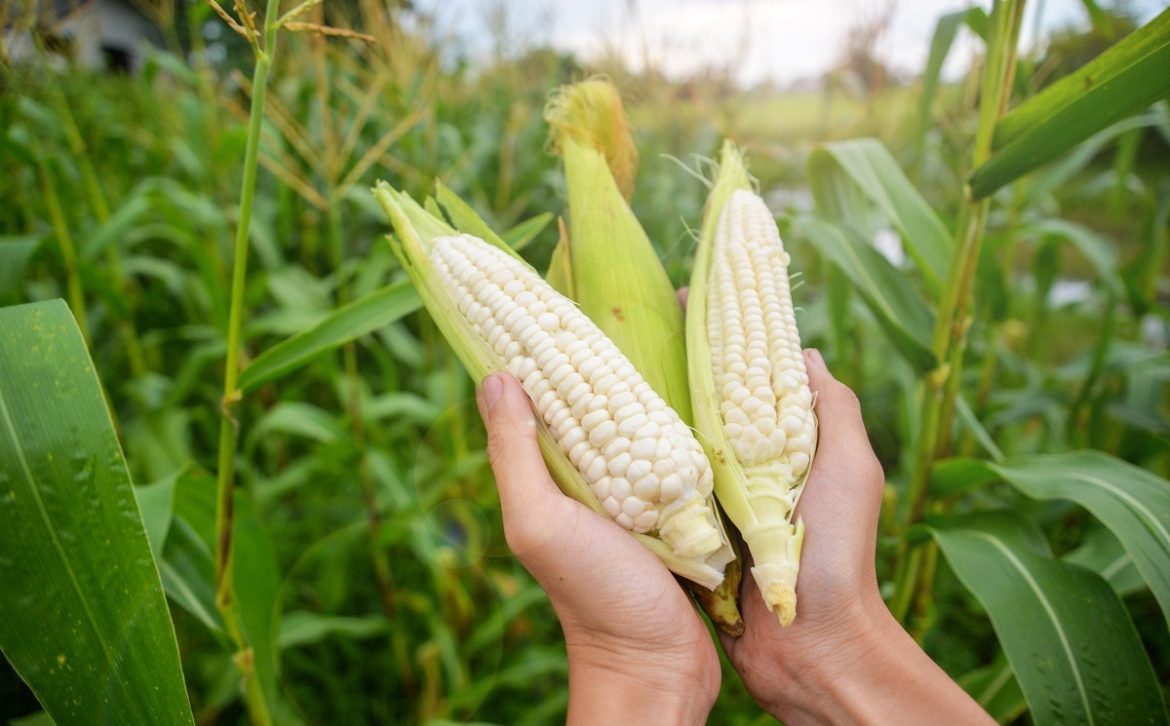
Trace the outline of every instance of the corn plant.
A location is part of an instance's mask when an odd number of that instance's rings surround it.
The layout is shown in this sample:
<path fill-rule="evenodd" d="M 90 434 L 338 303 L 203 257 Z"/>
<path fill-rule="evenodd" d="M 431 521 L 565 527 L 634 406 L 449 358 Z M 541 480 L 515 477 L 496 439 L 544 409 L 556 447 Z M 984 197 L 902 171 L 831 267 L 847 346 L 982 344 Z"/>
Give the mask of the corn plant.
<path fill-rule="evenodd" d="M 0 593 L 0 718 L 17 719 L 42 707 L 56 722 L 427 722 L 453 719 L 542 724 L 564 715 L 566 667 L 552 608 L 505 549 L 470 382 L 386 241 L 384 212 L 367 190 L 380 177 L 419 200 L 432 194 L 446 224 L 520 254 L 540 271 L 576 244 L 580 262 L 554 288 L 608 262 L 585 256 L 608 233 L 588 210 L 622 211 L 626 241 L 640 235 L 641 257 L 666 269 L 654 291 L 685 284 L 711 236 L 702 227 L 705 190 L 660 155 L 717 154 L 722 136 L 742 142 L 761 197 L 777 212 L 776 190 L 811 190 L 816 210 L 783 209 L 779 228 L 801 282 L 793 312 L 802 333 L 858 391 L 889 480 L 878 567 L 888 601 L 933 656 L 1000 721 L 1134 720 L 1159 716 L 1166 672 L 1167 448 L 1164 285 L 1170 188 L 1157 176 L 1167 134 L 1165 13 L 1071 76 L 1038 92 L 1041 67 L 1014 52 L 1022 4 L 1007 2 L 942 18 L 920 90 L 892 88 L 869 120 L 836 97 L 826 127 L 805 119 L 792 137 L 772 127 L 787 105 L 819 109 L 815 96 L 687 98 L 668 83 L 630 77 L 641 168 L 602 194 L 577 172 L 591 160 L 587 148 L 544 154 L 549 129 L 542 116 L 549 90 L 581 74 L 575 60 L 541 49 L 490 68 L 459 63 L 459 49 L 428 38 L 426 13 L 366 1 L 285 7 L 260 19 L 223 8 L 242 33 L 210 41 L 204 27 L 224 20 L 210 4 L 159 5 L 184 17 L 132 78 L 4 60 L 0 143 L 0 351 L 0 579 L 12 585 Z M 952 87 L 937 72 L 956 31 L 980 36 L 983 69 Z M 728 669 L 713 722 L 760 723 L 748 696 Z M 642 295 L 629 281 L 581 305 L 596 322 L 606 315 L 606 295 Z M 885 258 L 870 241 L 899 239 L 905 259 Z M 621 350 L 634 322 L 600 325 Z M 666 400 L 687 421 L 693 389 Z M 567 198 L 561 245 L 551 221 Z M 264 34 L 281 23 L 280 56 Z M 793 138 L 822 141 L 807 153 Z"/>
<path fill-rule="evenodd" d="M 1097 450 L 1033 454 L 1002 449 L 966 396 L 969 339 L 987 334 L 975 302 L 993 303 L 993 284 L 1006 285 L 1016 270 L 998 265 L 984 245 L 994 236 L 1038 235 L 1071 240 L 1101 272 L 1106 303 L 1102 335 L 1109 341 L 1120 285 L 1114 250 L 1093 233 L 1062 222 L 1023 225 L 1019 230 L 991 220 L 996 191 L 1135 112 L 1141 112 L 1166 91 L 1162 81 L 1150 81 L 1144 63 L 1157 63 L 1167 44 L 1170 14 L 1165 13 L 1076 73 L 1008 111 L 1022 3 L 999 2 L 987 18 L 970 13 L 950 17 L 938 33 L 948 37 L 959 20 L 985 22 L 986 46 L 978 121 L 967 168 L 971 170 L 954 217 L 954 233 L 912 185 L 880 142 L 869 140 L 833 142 L 813 151 L 809 168 L 818 216 L 795 219 L 794 227 L 822 252 L 835 274 L 849 280 L 905 365 L 918 410 L 910 409 L 913 446 L 894 473 L 892 533 L 899 538 L 890 582 L 890 609 L 923 638 L 938 625 L 934 589 L 940 551 L 953 574 L 987 611 L 1007 661 L 987 666 L 1013 678 L 1021 696 L 1003 701 L 1004 687 L 975 676 L 968 682 L 985 707 L 1003 707 L 1000 717 L 1012 717 L 1027 703 L 1033 718 L 1045 722 L 1111 719 L 1126 711 L 1136 720 L 1165 712 L 1154 673 L 1116 592 L 1107 586 L 1108 569 L 1093 574 L 1055 558 L 1036 521 L 1011 510 L 1012 498 L 984 500 L 979 494 L 1001 480 L 1029 499 L 1076 501 L 1115 535 L 1167 614 L 1159 561 L 1164 559 L 1167 491 L 1163 480 Z M 869 244 L 876 222 L 896 228 L 919 280 L 912 288 L 898 280 L 902 273 Z M 851 324 L 844 316 L 851 305 L 844 292 L 831 302 L 838 361 L 849 355 Z M 1108 341 L 1095 349 L 1081 391 L 1094 389 Z M 998 355 L 992 326 L 979 378 L 990 380 Z M 1053 606 L 1068 592 L 1082 592 L 1085 607 Z M 1111 647 L 1101 649 L 1101 618 L 1113 623 Z M 987 414 L 988 382 L 977 380 L 980 413 Z M 1067 415 L 1077 420 L 1085 405 L 1078 396 Z M 1111 688 L 1091 688 L 1088 683 L 1117 676 Z M 1019 216 L 1012 198 L 1008 225 Z M 1045 700 L 1054 692 L 1064 692 L 1058 703 Z"/>

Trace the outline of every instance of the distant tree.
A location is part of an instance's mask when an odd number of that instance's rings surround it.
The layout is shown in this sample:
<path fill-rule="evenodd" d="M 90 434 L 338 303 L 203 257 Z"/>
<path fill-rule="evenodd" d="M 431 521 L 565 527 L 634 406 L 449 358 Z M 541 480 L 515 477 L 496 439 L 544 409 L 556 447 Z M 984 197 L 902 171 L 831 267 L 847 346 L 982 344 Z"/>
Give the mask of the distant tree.
<path fill-rule="evenodd" d="M 826 76 L 826 86 L 849 89 L 867 97 L 889 83 L 891 76 L 889 68 L 880 58 L 880 46 L 891 25 L 898 0 L 875 0 L 856 8 L 852 22 L 846 34 L 836 63 Z"/>

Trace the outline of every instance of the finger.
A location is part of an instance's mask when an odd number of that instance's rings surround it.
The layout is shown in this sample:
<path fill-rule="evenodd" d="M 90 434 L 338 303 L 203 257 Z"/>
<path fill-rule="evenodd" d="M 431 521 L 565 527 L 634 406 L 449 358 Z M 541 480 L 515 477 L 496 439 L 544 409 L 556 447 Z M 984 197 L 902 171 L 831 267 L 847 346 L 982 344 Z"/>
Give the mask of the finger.
<path fill-rule="evenodd" d="M 506 526 L 522 526 L 552 502 L 559 503 L 562 496 L 546 467 L 537 442 L 537 426 L 528 395 L 512 375 L 495 373 L 484 379 L 477 396 L 477 403 L 488 433 L 488 455 L 496 479 Z"/>
<path fill-rule="evenodd" d="M 860 454 L 868 452 L 872 457 L 872 449 L 865 429 L 858 398 L 850 388 L 834 378 L 828 370 L 823 358 L 817 349 L 805 349 L 804 354 L 810 387 L 816 396 L 815 410 L 818 417 L 818 460 L 823 457 L 829 460 L 845 460 L 854 459 Z"/>
<path fill-rule="evenodd" d="M 684 287 L 679 289 L 676 293 L 680 304 L 684 311 L 685 312 L 689 298 L 689 287 Z"/>

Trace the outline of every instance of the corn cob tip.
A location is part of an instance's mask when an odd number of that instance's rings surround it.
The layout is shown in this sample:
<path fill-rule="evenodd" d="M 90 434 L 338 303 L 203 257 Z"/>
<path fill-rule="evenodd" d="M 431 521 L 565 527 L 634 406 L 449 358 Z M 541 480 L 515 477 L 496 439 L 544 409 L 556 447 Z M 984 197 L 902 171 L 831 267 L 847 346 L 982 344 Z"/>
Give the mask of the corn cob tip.
<path fill-rule="evenodd" d="M 694 557 L 705 558 L 718 551 L 724 545 L 719 530 L 713 521 L 712 513 L 703 499 L 696 498 L 688 501 L 683 509 L 672 511 L 670 517 L 661 523 L 659 533 L 662 539 L 681 557 Z"/>
<path fill-rule="evenodd" d="M 782 627 L 791 624 L 796 615 L 796 598 L 795 587 L 798 570 L 787 563 L 777 564 L 758 565 L 752 568 L 751 572 L 759 587 L 765 603 L 772 612 L 776 614 Z"/>

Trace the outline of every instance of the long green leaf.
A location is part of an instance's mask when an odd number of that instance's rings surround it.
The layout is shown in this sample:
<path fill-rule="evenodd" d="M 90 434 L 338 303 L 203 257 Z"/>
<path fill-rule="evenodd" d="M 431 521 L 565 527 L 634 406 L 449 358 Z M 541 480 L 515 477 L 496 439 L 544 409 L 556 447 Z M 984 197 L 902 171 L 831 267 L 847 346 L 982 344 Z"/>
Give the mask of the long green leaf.
<path fill-rule="evenodd" d="M 960 686 L 998 723 L 1007 723 L 1019 717 L 1027 708 L 1026 700 L 1006 658 L 1001 655 L 994 663 L 967 673 L 956 679 Z"/>
<path fill-rule="evenodd" d="M 372 637 L 386 632 L 388 628 L 386 618 L 380 614 L 360 617 L 319 614 L 306 611 L 296 611 L 288 614 L 283 621 L 278 639 L 279 649 L 292 648 L 316 643 L 332 635 L 344 636 L 351 640 L 359 640 Z"/>
<path fill-rule="evenodd" d="M 1013 458 L 997 464 L 987 464 L 990 468 L 1029 497 L 1046 500 L 1063 499 L 1075 502 L 1084 507 L 1112 531 L 1128 552 L 1170 621 L 1170 481 L 1158 477 L 1148 471 L 1100 452 L 1081 451 L 1067 453 Z"/>
<path fill-rule="evenodd" d="M 402 281 L 383 288 L 336 310 L 311 328 L 288 338 L 273 346 L 260 355 L 240 374 L 240 389 L 247 391 L 274 380 L 308 363 L 317 356 L 392 323 L 421 308 L 421 301 L 408 281 Z"/>
<path fill-rule="evenodd" d="M 975 514 L 934 522 L 930 530 L 957 577 L 985 608 L 1028 703 L 1032 720 L 1038 724 L 1162 724 L 1168 716 L 1156 676 L 1126 610 L 1112 589 L 1095 573 L 1053 559 L 1040 529 L 1022 517 L 1007 510 Z"/>
<path fill-rule="evenodd" d="M 1031 237 L 1061 239 L 1071 243 L 1089 261 L 1104 283 L 1116 290 L 1120 290 L 1120 279 L 1117 275 L 1118 268 L 1117 251 L 1112 243 L 1088 228 L 1075 223 L 1060 219 L 1046 219 L 1022 227 L 1018 233 L 1020 237 L 1026 238 Z"/>
<path fill-rule="evenodd" d="M 122 454 L 91 361 L 79 331 L 63 301 L 0 308 L 0 456 L 0 648 L 57 723 L 193 724 L 171 620 Z"/>
<path fill-rule="evenodd" d="M 1123 597 L 1146 589 L 1145 582 L 1134 564 L 1134 560 L 1121 543 L 1107 528 L 1099 526 L 1089 530 L 1081 546 L 1062 557 L 1063 561 L 1082 566 L 1095 572 L 1108 582 L 1118 595 Z"/>
<path fill-rule="evenodd" d="M 1116 44 L 1085 66 L 1063 78 L 1007 114 L 997 125 L 993 156 L 972 175 L 970 184 L 975 197 L 984 197 L 1033 169 L 1060 156 L 1104 128 L 1170 96 L 1170 10 L 1166 10 L 1149 23 Z"/>
<path fill-rule="evenodd" d="M 552 213 L 544 212 L 518 223 L 502 233 L 501 237 L 505 244 L 518 251 L 522 250 L 544 230 L 555 217 Z"/>
<path fill-rule="evenodd" d="M 933 367 L 934 359 L 930 344 L 933 319 L 928 305 L 905 280 L 905 276 L 900 273 L 872 247 L 830 224 L 810 218 L 798 218 L 792 227 L 797 235 L 809 239 L 828 260 L 842 271 L 866 302 L 898 350 L 921 372 Z"/>
<path fill-rule="evenodd" d="M 945 225 L 909 180 L 885 147 L 875 139 L 857 139 L 826 144 L 813 151 L 809 159 L 809 178 L 819 214 L 831 223 L 863 233 L 868 232 L 860 222 L 868 216 L 861 204 L 874 205 L 899 233 L 907 251 L 916 263 L 930 291 L 937 294 L 946 275 L 955 244 Z"/>

